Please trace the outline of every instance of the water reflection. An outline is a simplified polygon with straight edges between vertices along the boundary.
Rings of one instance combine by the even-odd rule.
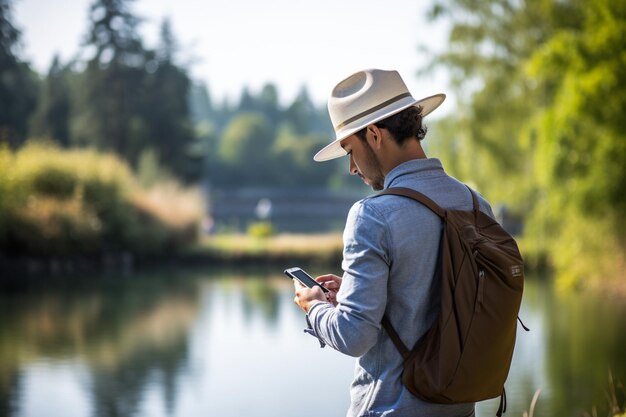
[[[184,372],[186,360],[189,328],[193,325],[200,304],[193,281],[154,276],[149,279],[126,280],[112,279],[66,282],[60,282],[50,285],[20,288],[7,291],[1,296],[2,314],[0,321],[0,364],[2,384],[3,415],[19,415],[30,410],[22,408],[27,404],[16,403],[17,398],[29,400],[29,389],[37,386],[37,375],[48,374],[52,377],[46,384],[53,385],[58,371],[77,367],[83,370],[77,381],[97,416],[133,416],[144,388],[156,378],[160,379],[166,405],[171,408],[178,379]],[[66,398],[49,398],[52,402],[42,406],[55,408]]]
[[[89,278],[22,283],[0,289],[0,417],[54,416],[169,416],[222,415],[293,416],[344,415],[348,404],[348,391],[354,361],[329,349],[319,349],[317,343],[303,332],[303,315],[293,304],[292,284],[281,275],[244,271],[177,271],[122,278]],[[600,299],[579,295],[556,295],[542,281],[529,281],[520,316],[532,330],[520,333],[507,388],[510,416],[519,416],[528,408],[535,389],[542,389],[535,416],[577,416],[595,406],[599,415],[606,415],[609,369],[618,381],[626,382],[626,312],[623,307]],[[325,394],[303,410],[302,388]],[[477,415],[490,416],[496,412],[497,400],[479,404]]]

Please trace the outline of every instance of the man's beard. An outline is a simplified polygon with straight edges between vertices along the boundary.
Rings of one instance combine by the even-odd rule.
[[[365,141],[364,144],[366,151],[366,156],[365,164],[368,170],[368,175],[371,182],[370,186],[371,186],[374,191],[379,191],[384,189],[384,181],[385,177],[382,171],[381,165],[377,156],[374,152],[370,145]]]

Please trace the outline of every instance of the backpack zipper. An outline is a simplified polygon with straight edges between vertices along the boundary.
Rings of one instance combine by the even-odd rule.
[[[479,269],[478,280],[478,285],[476,301],[475,310],[476,312],[480,312],[482,309],[483,300],[484,288],[485,275],[485,271],[481,269],[480,271]]]

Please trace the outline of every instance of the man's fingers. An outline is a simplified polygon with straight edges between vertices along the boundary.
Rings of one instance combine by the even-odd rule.
[[[317,277],[316,280],[317,281],[321,283],[322,282],[333,282],[340,278],[337,276],[333,274],[326,274]]]
[[[340,287],[339,283],[333,281],[329,281],[329,282],[324,283],[324,286],[329,289],[332,290],[336,290],[340,288]]]

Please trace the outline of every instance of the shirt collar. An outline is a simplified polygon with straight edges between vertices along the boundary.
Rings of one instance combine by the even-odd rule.
[[[423,159],[415,159],[402,163],[391,170],[385,178],[384,187],[386,189],[392,186],[399,186],[400,178],[401,177],[409,175],[414,178],[417,177],[429,176],[434,174],[439,175],[443,173],[443,167],[440,160],[436,158],[425,158]]]

